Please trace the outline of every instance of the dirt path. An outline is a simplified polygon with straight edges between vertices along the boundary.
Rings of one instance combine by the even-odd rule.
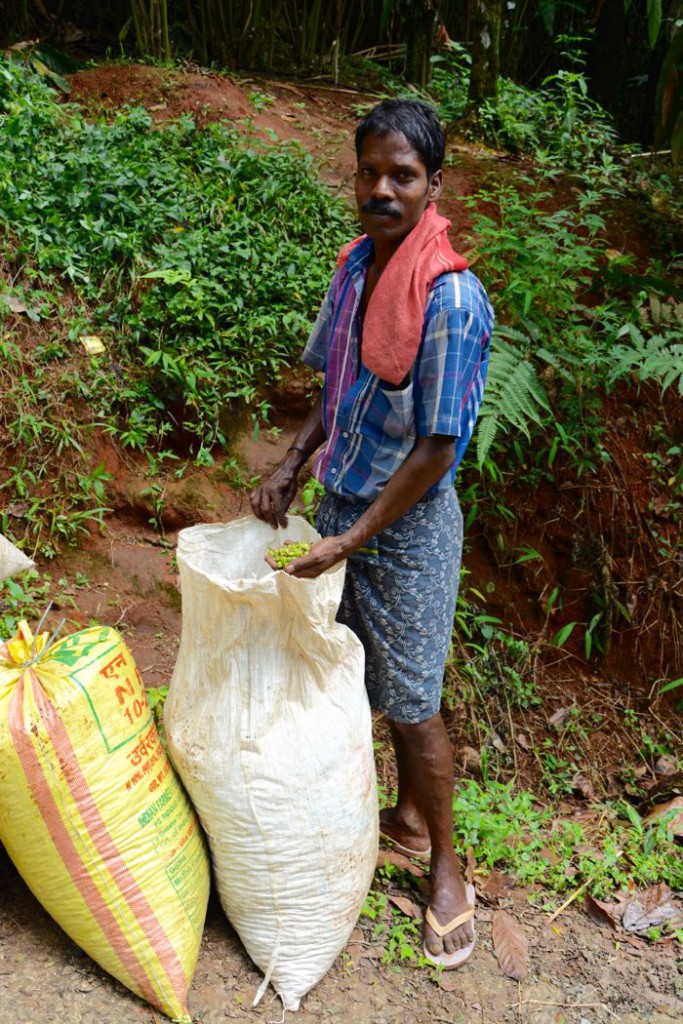
[[[683,1019],[682,983],[672,946],[621,945],[573,909],[550,925],[546,914],[530,909],[524,892],[514,890],[502,900],[490,897],[490,907],[481,900],[477,916],[478,946],[472,961],[457,973],[444,975],[441,985],[430,980],[428,972],[407,966],[391,967],[381,964],[382,943],[373,939],[371,927],[357,928],[348,946],[318,986],[305,998],[301,1011],[284,1017],[299,1024],[397,1024],[439,1024],[525,1022],[532,1024],[599,1024],[610,1022],[672,1024]],[[4,853],[0,853],[4,893],[0,917],[0,1019],[10,1024],[156,1024],[162,1019],[90,960],[53,922],[23,883]],[[195,1024],[218,1024],[225,1021],[282,1021],[281,1005],[270,989],[256,1010],[250,1007],[261,979],[223,915],[217,900],[212,897],[189,1004]],[[522,924],[531,946],[530,974],[522,985],[503,977],[492,952],[491,924],[492,908],[500,902],[511,908]]]

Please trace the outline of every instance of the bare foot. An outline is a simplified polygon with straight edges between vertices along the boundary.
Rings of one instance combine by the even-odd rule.
[[[437,931],[426,919],[424,931],[425,946],[428,953],[435,957],[452,955],[472,943],[474,936],[473,919],[468,919],[440,936],[439,931],[468,911],[473,906],[474,896],[473,886],[466,887],[460,874],[446,871],[440,879],[432,873],[430,901],[430,910],[434,920],[440,927]]]
[[[402,817],[397,808],[385,808],[380,811],[380,834],[394,844],[400,852],[404,852],[409,856],[428,857],[431,851],[430,837],[425,824],[417,819],[409,821]]]

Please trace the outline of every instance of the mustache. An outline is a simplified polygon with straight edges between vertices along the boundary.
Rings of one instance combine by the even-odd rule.
[[[399,211],[392,207],[390,202],[386,200],[377,200],[370,198],[361,206],[361,212],[372,215],[376,215],[385,216],[399,220],[401,215]]]

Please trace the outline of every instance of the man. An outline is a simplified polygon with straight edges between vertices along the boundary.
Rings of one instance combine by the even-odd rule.
[[[387,100],[376,106],[357,128],[355,193],[364,236],[342,249],[340,263],[305,350],[303,361],[325,374],[324,391],[274,474],[251,495],[253,513],[274,527],[287,525],[286,513],[295,495],[300,468],[320,448],[314,471],[327,490],[316,522],[323,539],[285,569],[293,575],[311,579],[346,558],[347,564],[344,593],[338,617],[358,634],[366,653],[366,683],[371,705],[387,715],[397,758],[398,796],[396,807],[381,811],[380,832],[401,852],[430,859],[430,904],[425,923],[425,956],[448,969],[464,963],[473,950],[473,889],[465,886],[452,846],[453,752],[439,710],[445,660],[452,630],[462,545],[462,518],[453,486],[455,472],[470,439],[483,393],[494,316],[484,290],[446,239],[449,222],[438,216],[434,204],[441,192],[445,136],[434,109],[416,100]]]

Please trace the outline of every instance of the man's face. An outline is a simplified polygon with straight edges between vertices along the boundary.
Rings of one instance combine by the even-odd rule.
[[[430,179],[420,156],[401,132],[381,136],[369,134],[364,139],[355,178],[355,192],[361,224],[365,233],[375,242],[385,242],[397,245],[415,227],[428,204],[439,196],[442,186],[442,170],[437,171]]]

